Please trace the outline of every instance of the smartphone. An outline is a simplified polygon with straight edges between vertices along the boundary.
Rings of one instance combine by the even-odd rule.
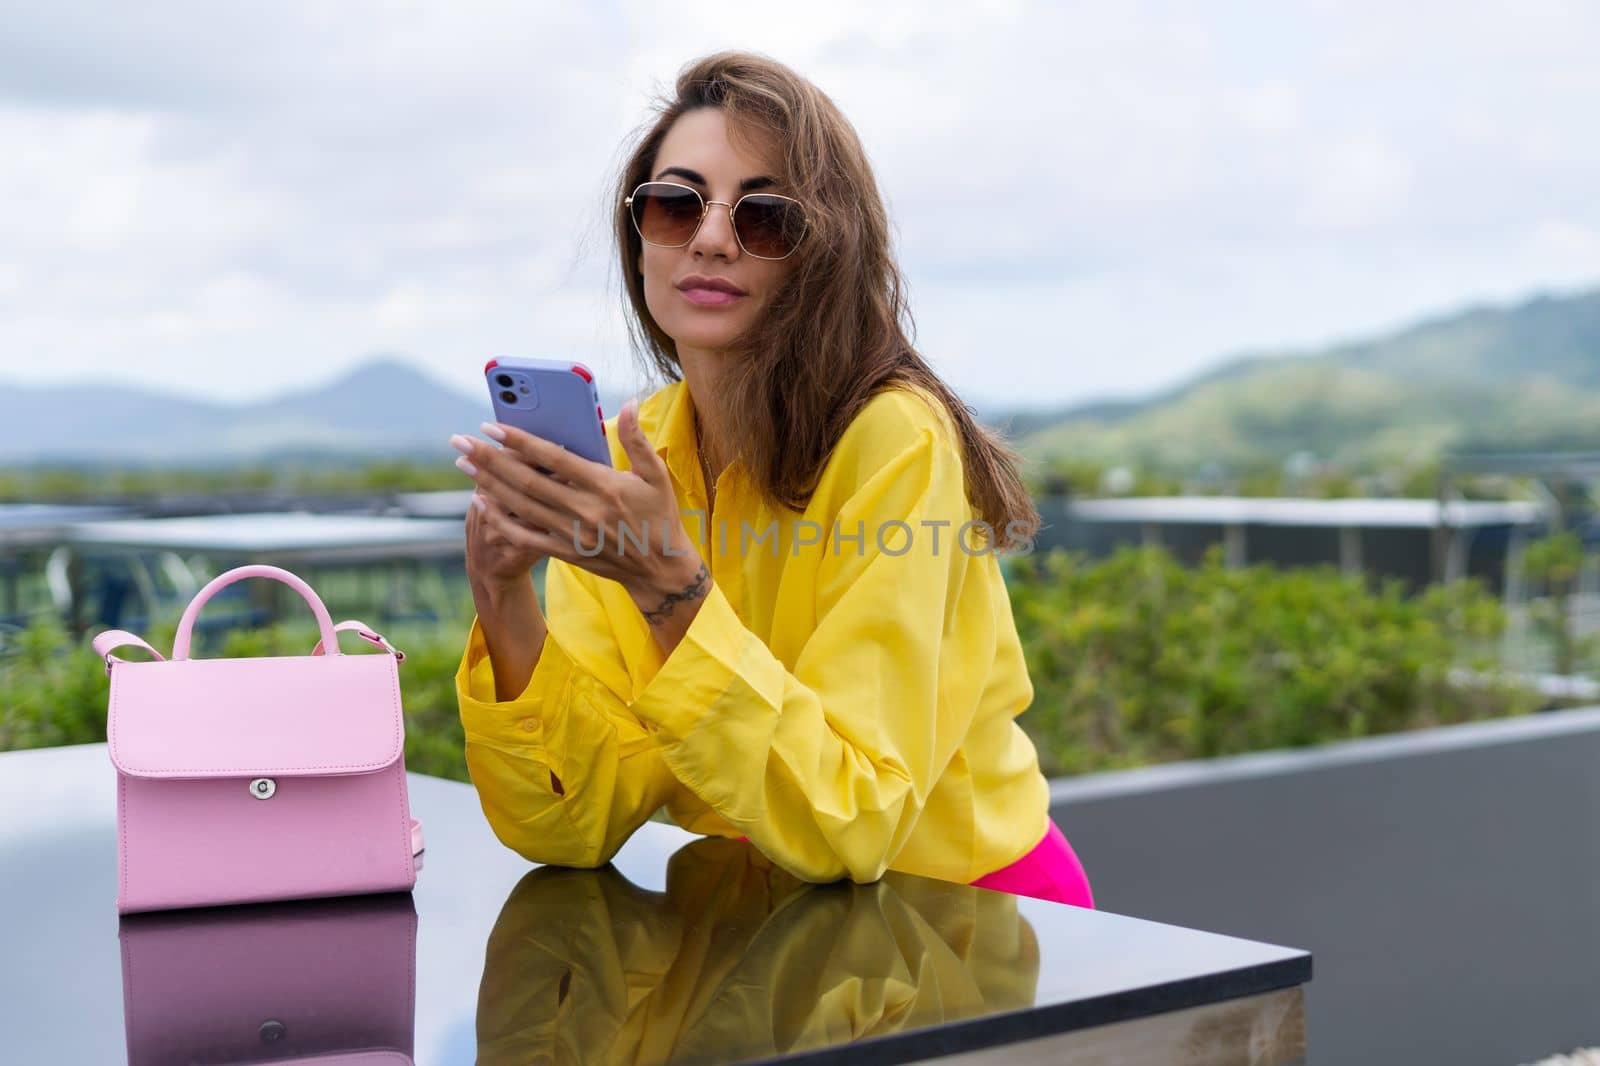
[[[489,360],[484,371],[495,419],[552,442],[587,459],[609,466],[613,465],[593,373],[583,364],[572,361],[506,358]],[[550,470],[538,466],[541,473],[551,474]]]

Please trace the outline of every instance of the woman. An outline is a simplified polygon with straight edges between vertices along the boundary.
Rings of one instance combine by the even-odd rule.
[[[497,837],[533,862],[597,867],[658,808],[693,833],[746,838],[775,863],[804,879],[872,881],[891,869],[1092,906],[1089,882],[1048,813],[1048,790],[1030,740],[1013,721],[1033,696],[995,551],[1017,548],[1039,525],[1009,450],[985,431],[907,342],[900,274],[891,256],[882,199],[855,131],[824,94],[788,68],[759,55],[721,52],[691,64],[630,156],[615,190],[616,236],[636,344],[670,383],[608,422],[614,470],[502,424],[482,427],[499,445],[457,436],[458,464],[478,486],[467,519],[467,566],[477,610],[456,679],[469,771]],[[545,612],[535,596],[529,567],[548,557]]]

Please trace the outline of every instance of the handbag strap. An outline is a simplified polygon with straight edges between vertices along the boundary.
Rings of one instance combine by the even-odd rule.
[[[166,659],[153,646],[133,633],[122,630],[108,630],[94,636],[92,643],[95,652],[104,659],[108,677],[113,663],[129,661],[110,654],[114,649],[131,645],[145,649],[158,660]],[[394,655],[397,663],[405,661],[405,654],[388,642],[386,638],[358,620],[349,620],[338,623],[334,628],[335,633],[343,631],[355,631],[360,638],[377,647]],[[323,643],[319,639],[311,654],[323,654]]]
[[[91,643],[96,653],[104,659],[108,677],[114,662],[128,662],[110,654],[113,649],[129,645],[139,646],[147,650],[158,660],[164,660],[164,656],[143,639],[127,631],[119,630],[107,630],[95,636]]]
[[[334,632],[353,631],[362,639],[373,645],[394,655],[397,663],[405,661],[405,654],[393,646],[380,634],[372,630],[363,622],[356,620],[346,620],[334,626]],[[319,639],[311,655],[323,654],[323,642]]]

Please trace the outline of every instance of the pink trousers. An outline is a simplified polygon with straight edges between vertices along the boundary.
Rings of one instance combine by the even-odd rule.
[[[986,875],[971,883],[975,886],[1093,909],[1094,905],[1089,881],[1077,856],[1057,825],[1051,819],[1044,837],[1034,848],[1010,865]]]
[[[973,886],[1093,909],[1094,905],[1089,881],[1075,853],[1057,825],[1051,819],[1044,838],[1027,853],[1009,865],[973,881]],[[738,839],[748,843],[748,837],[742,836]]]

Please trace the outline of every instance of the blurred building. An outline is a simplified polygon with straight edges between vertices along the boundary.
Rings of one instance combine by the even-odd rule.
[[[1213,545],[1220,545],[1230,566],[1269,563],[1283,567],[1334,564],[1347,572],[1399,578],[1416,590],[1431,582],[1468,576],[1479,577],[1496,595],[1515,593],[1522,546],[1549,529],[1549,517],[1539,504],[1524,502],[1439,501],[1432,499],[1308,499],[1189,496],[1091,499],[1053,496],[1036,500],[1044,525],[1035,539],[1035,551],[1063,548],[1102,557],[1122,545],[1159,544],[1187,563],[1196,563]]]

